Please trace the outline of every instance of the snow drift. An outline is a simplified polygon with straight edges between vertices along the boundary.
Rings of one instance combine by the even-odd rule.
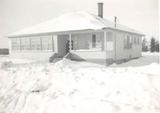
[[[160,111],[160,77],[159,73],[160,65],[156,63],[147,66],[139,67],[125,67],[121,68],[111,67],[106,67],[99,65],[83,62],[76,62],[64,59],[54,64],[44,63],[32,63],[22,64],[16,65],[16,63],[11,63],[12,65],[0,69],[0,113],[65,113],[115,113],[125,111],[129,112],[133,111],[138,112],[146,112],[150,111],[153,112]],[[3,65],[3,62],[0,63]]]

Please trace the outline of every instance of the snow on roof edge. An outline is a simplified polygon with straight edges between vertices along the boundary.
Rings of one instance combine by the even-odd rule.
[[[16,35],[7,35],[8,38],[16,37],[20,37],[25,36],[23,37],[27,36],[25,37],[30,36],[35,36],[40,35],[44,35],[48,34],[46,35],[52,34],[65,33],[63,34],[70,32],[82,31],[87,30],[101,30],[99,29],[84,29],[80,30],[81,29],[77,30],[73,30],[63,31],[49,32],[45,32],[32,34],[28,34]]]
[[[11,34],[7,35],[7,37],[14,37],[30,35],[43,34],[53,33],[58,32],[65,32],[74,31],[90,29],[94,30],[99,29],[108,28],[115,29],[114,23],[113,22],[103,18],[98,17],[98,16],[88,12],[84,11],[79,11],[81,12],[76,12],[64,14],[58,17],[48,21],[38,24],[22,30],[16,32]],[[138,31],[123,25],[117,24],[117,28],[116,29],[119,30],[123,31],[137,34],[141,35],[145,35],[144,34]],[[66,23],[62,22],[64,17],[65,20],[66,18],[68,22],[71,22],[68,24],[66,24],[67,22]],[[54,30],[54,26],[56,29],[56,27],[59,28]],[[73,23],[72,23],[70,19],[72,19]],[[68,28],[63,28],[63,27],[67,27]],[[78,26],[77,24],[78,22]],[[53,23],[53,27],[52,25]],[[56,25],[57,23],[57,27]],[[50,23],[52,24],[49,24]],[[70,27],[72,28],[69,28]]]

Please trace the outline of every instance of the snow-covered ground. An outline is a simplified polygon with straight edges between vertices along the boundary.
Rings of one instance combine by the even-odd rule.
[[[156,112],[160,112],[160,66],[158,57],[159,57],[157,53],[144,53],[142,58],[137,59],[121,64],[114,64],[109,67],[99,65],[85,62],[78,62],[72,61],[65,59],[60,61],[56,63],[45,63],[37,62],[26,60],[14,59],[7,57],[1,56],[0,59],[0,113],[129,113],[136,112],[145,113]]]
[[[128,62],[124,63],[123,63],[119,65],[112,64],[112,68],[114,66],[119,67],[123,67],[134,66],[132,67],[139,66],[144,66],[149,65],[153,63],[159,63],[159,57],[160,59],[159,54],[160,53],[152,53],[148,52],[146,53],[142,53],[142,57],[141,57],[138,59],[132,60]]]

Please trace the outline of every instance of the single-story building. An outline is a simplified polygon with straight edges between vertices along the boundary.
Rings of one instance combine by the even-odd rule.
[[[81,59],[89,61],[94,62],[100,63],[105,65],[111,62],[118,61],[126,60],[134,58],[137,58],[141,56],[142,42],[142,38],[143,34],[135,30],[125,26],[116,23],[116,21],[112,22],[103,18],[103,3],[98,3],[98,16],[84,11],[78,12],[68,13],[48,21],[31,27],[14,33],[9,35],[8,37],[10,40],[10,55],[13,57],[27,58],[41,60],[47,60],[56,53],[58,57],[64,57],[69,51],[71,59]]]

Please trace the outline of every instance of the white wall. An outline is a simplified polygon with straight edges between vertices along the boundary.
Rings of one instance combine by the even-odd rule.
[[[105,39],[106,37],[104,44],[105,44],[106,58],[107,59],[114,59],[115,55],[115,45],[114,32],[112,30],[108,29],[106,30],[105,31]],[[108,47],[108,42],[109,42],[107,38],[108,38],[107,33],[108,32],[112,32],[113,34],[113,40],[111,41],[112,43],[112,47]],[[111,50],[111,48],[112,48],[112,49]]]
[[[72,34],[71,38],[72,36],[73,45],[73,49],[80,50],[89,50],[93,49],[91,50],[96,49],[104,50],[104,40],[103,36],[104,38],[104,34],[101,30],[101,32],[94,32],[82,33]],[[93,33],[96,37],[96,42],[95,42],[97,46],[93,48],[92,45],[92,37]]]
[[[71,50],[71,53],[75,55],[76,56],[77,54],[77,59],[80,58],[86,60],[90,62],[92,62],[100,64],[106,65],[106,52],[104,50],[104,32],[102,31],[95,32],[94,30],[94,32],[82,33],[72,34],[72,40],[75,41],[74,39],[75,37],[80,38],[76,41],[79,41],[78,46],[77,44],[78,48],[78,50]],[[88,44],[87,45],[86,47],[86,42],[88,43],[88,42],[92,43],[92,34],[95,34],[97,38],[101,38],[103,39],[99,39],[100,40],[101,43],[102,41],[101,48],[92,48],[88,47]],[[77,49],[75,46],[77,45],[73,45],[73,48],[76,49]],[[98,39],[96,40],[97,41]]]
[[[116,41],[115,44],[116,42],[116,48],[115,47],[114,52],[115,50],[116,49],[116,54],[115,56],[115,52],[114,54],[114,59],[117,60],[125,59],[136,58],[141,56],[141,52],[142,44],[141,46],[141,41],[140,39],[140,43],[138,44],[133,44],[131,49],[125,49],[124,46],[124,39],[126,35],[135,36],[137,36],[141,39],[141,37],[141,36],[129,33],[118,31],[116,31],[116,34],[114,32],[114,37]],[[115,36],[115,34],[116,35],[116,39]],[[116,56],[116,58],[115,57]]]
[[[11,49],[11,39],[9,39],[10,45],[9,44],[10,50],[9,49],[10,52],[10,57],[17,58],[22,58],[35,60],[48,61],[49,61],[49,59],[54,53],[58,52],[57,47],[58,41],[57,43],[58,39],[57,41],[57,35],[53,35],[54,51],[52,50],[48,51],[34,50],[20,50],[22,51],[18,50],[16,51]]]
[[[86,61],[94,62],[100,64],[106,65],[106,52],[104,51],[76,51],[72,50],[71,53],[75,54],[82,58],[83,59],[88,60]]]
[[[107,59],[112,59],[117,60],[133,58],[140,57],[141,55],[141,41],[139,45],[133,45],[132,49],[124,49],[124,38],[127,33],[125,32],[117,31],[116,33],[116,37],[115,39],[115,34],[113,30],[109,29],[108,28],[105,32],[111,31],[112,33],[113,31],[113,50],[109,51],[107,51],[107,45],[104,45],[104,47],[105,49],[101,51],[102,50],[96,51],[89,51],[91,50],[82,51],[72,50],[71,52],[86,60],[94,62],[98,62],[102,64],[105,64]],[[33,51],[27,52],[17,52],[11,51],[11,52],[10,56],[18,58],[27,58],[37,60],[48,60],[50,56],[51,56],[55,53],[57,53],[63,56],[66,54],[66,44],[69,37],[68,35],[54,35],[54,53],[53,51],[47,52],[42,51],[32,52]],[[108,44],[105,42],[106,40],[105,38],[104,40],[104,44]],[[102,36],[104,36],[106,35],[103,35],[104,31],[103,33],[101,30]],[[116,59],[115,56],[115,49],[116,51]],[[116,46],[115,47],[115,42],[116,42]],[[116,41],[115,40],[116,38]]]
[[[98,62],[102,64],[106,64],[109,60],[109,63],[113,61],[114,60],[122,60],[127,59],[136,58],[141,56],[141,40],[140,43],[138,44],[134,44],[134,42],[131,49],[125,49],[124,46],[124,40],[126,36],[127,35],[134,36],[134,35],[139,37],[141,39],[141,36],[125,32],[120,31],[116,31],[116,34],[114,30],[108,29],[104,31],[106,32],[104,33],[111,32],[113,33],[113,40],[110,42],[113,42],[113,46],[111,43],[112,46],[110,50],[108,47],[109,47],[107,42],[109,42],[107,38],[108,38],[107,35],[103,35],[104,37],[106,36],[106,39],[104,40],[104,44],[107,44],[105,45],[104,46],[105,49],[103,51],[99,51],[83,50],[72,50],[71,52],[77,55],[83,59],[88,60],[86,61]]]

